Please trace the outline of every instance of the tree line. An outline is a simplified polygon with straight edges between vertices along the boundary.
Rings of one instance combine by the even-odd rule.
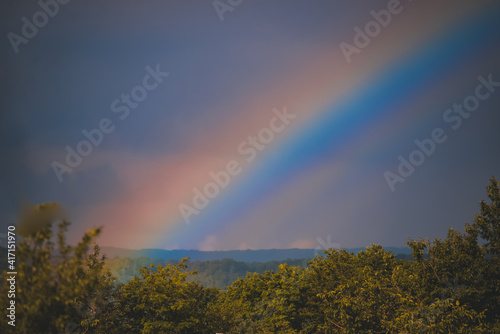
[[[265,271],[278,270],[280,264],[287,264],[293,266],[303,266],[311,259],[287,259],[283,261],[252,262],[237,261],[233,259],[225,258],[220,260],[202,261],[189,261],[188,267],[190,271],[196,273],[188,275],[187,281],[194,281],[199,283],[205,287],[215,287],[224,290],[239,278],[245,278],[247,273],[262,273]],[[169,264],[178,264],[181,260],[171,259],[154,259],[146,257],[131,258],[129,257],[118,257],[111,259],[106,259],[105,263],[115,278],[117,283],[126,283],[138,274],[140,268],[152,264],[165,266]]]
[[[500,333],[500,196],[498,179],[492,178],[487,188],[489,201],[480,201],[480,212],[462,233],[450,228],[445,239],[430,240],[421,238],[406,242],[412,250],[412,261],[400,259],[377,244],[356,254],[341,250],[330,249],[312,259],[306,266],[282,263],[276,269],[248,274],[235,280],[225,288],[209,287],[189,278],[194,274],[187,258],[175,263],[153,264],[141,267],[136,275],[125,283],[117,283],[95,241],[102,229],[89,230],[75,247],[66,244],[65,235],[69,223],[63,220],[54,230],[49,221],[39,229],[27,231],[17,246],[16,326],[14,331],[4,318],[0,323],[0,332],[31,333],[190,333],[416,333]],[[2,310],[7,303],[7,285],[3,279],[0,294]],[[56,204],[45,204],[33,208],[33,212],[43,214]]]

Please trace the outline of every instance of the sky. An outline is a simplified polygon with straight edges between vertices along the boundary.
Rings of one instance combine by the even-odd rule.
[[[500,3],[493,1],[378,1],[223,0],[209,1],[54,0],[24,1],[4,0],[0,5],[0,56],[0,229],[15,224],[22,205],[58,202],[67,210],[70,242],[76,242],[86,230],[103,225],[100,245],[135,249],[146,248],[215,250],[288,248],[316,248],[330,242],[343,248],[365,247],[374,244],[401,246],[410,238],[445,238],[448,228],[460,230],[478,214],[478,201],[486,198],[485,186],[493,175],[500,176],[500,61]]]

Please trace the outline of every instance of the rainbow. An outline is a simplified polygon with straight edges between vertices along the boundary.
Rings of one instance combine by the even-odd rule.
[[[260,212],[282,221],[300,216],[300,207],[307,197],[307,184],[314,181],[316,191],[327,191],[326,185],[336,184],[342,190],[347,178],[358,178],[360,186],[364,178],[338,161],[340,156],[348,156],[368,168],[380,170],[381,179],[384,170],[392,167],[381,164],[379,157],[385,157],[401,135],[419,129],[434,129],[442,111],[454,100],[471,89],[463,80],[456,80],[458,75],[466,73],[470,62],[484,54],[498,38],[498,10],[470,3],[447,12],[440,21],[424,27],[419,26],[420,17],[404,17],[404,11],[393,24],[401,26],[386,37],[382,36],[347,65],[338,45],[327,46],[315,62],[294,74],[289,81],[272,94],[264,92],[258,102],[242,103],[245,107],[237,117],[223,121],[204,132],[213,134],[211,138],[194,136],[192,146],[199,144],[208,152],[215,151],[221,153],[213,157],[207,155],[201,164],[195,154],[181,157],[169,156],[151,166],[136,167],[150,169],[123,196],[117,199],[114,207],[97,209],[92,217],[102,221],[114,219],[106,228],[102,244],[126,247],[122,240],[131,240],[130,245],[147,244],[152,248],[197,248],[209,235],[243,235],[257,229],[264,235],[278,233],[278,227],[268,221],[259,220]],[[230,184],[186,225],[178,205],[193,202],[193,187],[201,188],[209,181],[208,172],[222,170],[229,160],[239,160],[243,172],[232,178]],[[284,108],[297,115],[296,119],[263,150],[253,162],[247,164],[236,148],[239,143],[268,125],[272,108]],[[486,75],[494,69],[492,59],[490,64],[484,64],[484,73],[476,73],[469,78],[472,86],[477,75]],[[318,172],[319,165],[333,167],[328,177]],[[137,168],[123,171],[123,179],[137,174]],[[222,250],[227,240],[218,238],[215,247]],[[420,14],[433,5],[416,5]],[[365,154],[355,153],[361,146]],[[295,194],[297,189],[303,190],[302,194]],[[139,229],[142,240],[137,239]]]

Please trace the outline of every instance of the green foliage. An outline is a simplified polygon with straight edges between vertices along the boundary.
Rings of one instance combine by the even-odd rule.
[[[190,270],[198,272],[196,275],[188,275],[187,281],[194,281],[199,283],[205,287],[216,287],[224,290],[239,278],[245,278],[248,272],[253,273],[262,273],[265,271],[278,270],[279,266],[284,263],[293,266],[297,266],[303,264],[305,260],[299,259],[289,259],[284,261],[254,262],[250,263],[228,259],[205,261],[190,261],[189,266]],[[166,266],[170,263],[175,264],[179,262],[178,260],[164,259],[153,259],[145,257],[133,258],[126,257],[122,258],[117,258],[111,259],[107,259],[106,264],[119,283],[126,283],[138,274],[140,268],[152,264]]]
[[[401,313],[410,308],[415,303],[414,298],[407,294],[406,288],[412,284],[413,277],[408,277],[407,264],[401,260],[397,260],[393,254],[384,250],[381,246],[374,245],[366,250],[355,255],[344,251],[329,250],[325,252],[325,256],[315,258],[311,263],[308,272],[308,285],[311,289],[311,297],[309,309],[316,309],[320,311],[312,313],[313,320],[307,332],[331,332],[333,327],[334,332],[351,333],[374,333],[385,332],[393,326],[392,324]]]
[[[303,327],[299,312],[306,305],[303,293],[305,289],[303,277],[303,268],[289,266],[283,263],[276,272],[268,271],[261,274],[256,273],[247,275],[246,279],[239,279],[229,287],[225,295],[225,304],[232,307],[235,327],[227,333],[295,333]]]
[[[66,332],[77,328],[88,329],[96,324],[92,322],[102,315],[90,306],[96,295],[111,291],[113,283],[111,275],[104,269],[104,258],[99,258],[99,247],[95,246],[93,255],[87,255],[90,246],[101,230],[97,228],[86,232],[80,242],[74,247],[66,245],[65,236],[69,222],[63,221],[58,224],[57,242],[57,248],[55,248],[52,232],[52,222],[40,219],[48,216],[45,211],[53,212],[55,204],[51,203],[36,206],[31,214],[42,224],[37,228],[33,225],[19,238],[16,250],[16,268],[18,273],[16,279],[16,333],[53,333]],[[7,285],[2,285],[0,293],[0,299],[2,306],[7,304]],[[3,320],[0,324],[0,330],[5,333],[10,329]],[[36,216],[37,211],[40,215]]]
[[[464,234],[450,228],[446,240],[437,239],[432,242],[422,239],[408,241],[408,246],[412,248],[416,261],[411,269],[420,277],[418,285],[411,293],[423,302],[416,317],[426,332],[432,333],[441,328],[457,333],[470,331],[480,333],[487,328],[491,328],[500,322],[500,262],[498,248],[498,240],[500,240],[500,201],[498,181],[493,177],[487,190],[491,205],[481,200],[480,205],[480,214],[476,215],[474,223],[466,225]],[[454,282],[453,287],[449,282]]]
[[[473,223],[466,225],[464,233],[450,229],[445,240],[410,239],[407,244],[413,251],[413,260],[401,259],[376,244],[357,254],[330,249],[310,261],[306,267],[285,264],[241,277],[241,271],[249,269],[248,265],[229,260],[219,261],[216,266],[238,276],[231,276],[232,282],[226,290],[202,285],[196,279],[196,273],[187,269],[199,268],[205,273],[216,273],[208,262],[188,265],[187,258],[179,262],[137,267],[148,259],[117,259],[108,262],[116,272],[121,264],[139,271],[127,273],[126,282],[115,287],[103,257],[99,257],[99,247],[95,244],[93,255],[86,255],[90,245],[101,229],[89,230],[75,248],[66,245],[64,237],[68,223],[60,222],[57,237],[57,252],[51,238],[52,232],[50,224],[43,224],[20,242],[17,250],[18,258],[17,333],[53,333],[57,332],[86,333],[187,333],[191,334],[218,333],[232,334],[247,333],[500,333],[500,198],[498,182],[494,177],[487,188],[490,203],[483,201]],[[5,301],[7,288],[3,285],[0,300]],[[265,265],[254,264],[254,268],[264,269]],[[0,331],[7,332],[3,321]],[[44,210],[43,204],[35,210]]]
[[[210,333],[214,331],[207,331],[210,326],[206,321],[207,309],[217,298],[218,290],[204,288],[196,282],[187,282],[187,259],[183,259],[178,265],[168,264],[165,268],[161,265],[156,266],[144,267],[139,270],[140,277],[135,277],[126,284],[121,286],[117,298],[117,307],[120,311],[120,317],[122,321],[117,324],[116,333]]]

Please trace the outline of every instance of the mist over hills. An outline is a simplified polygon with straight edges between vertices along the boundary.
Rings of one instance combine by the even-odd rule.
[[[211,251],[186,250],[141,249],[137,250],[112,247],[101,247],[102,253],[107,255],[108,258],[112,259],[117,257],[124,258],[137,258],[144,257],[158,259],[170,259],[179,260],[185,257],[189,257],[191,261],[212,261],[226,259],[232,259],[236,261],[249,262],[283,261],[287,259],[305,259],[312,258],[317,254],[321,255],[324,250],[310,249],[274,249],[252,250]],[[394,255],[403,254],[411,254],[411,250],[406,247],[386,247],[386,251],[391,251]],[[366,248],[352,248],[346,250],[355,254]]]

